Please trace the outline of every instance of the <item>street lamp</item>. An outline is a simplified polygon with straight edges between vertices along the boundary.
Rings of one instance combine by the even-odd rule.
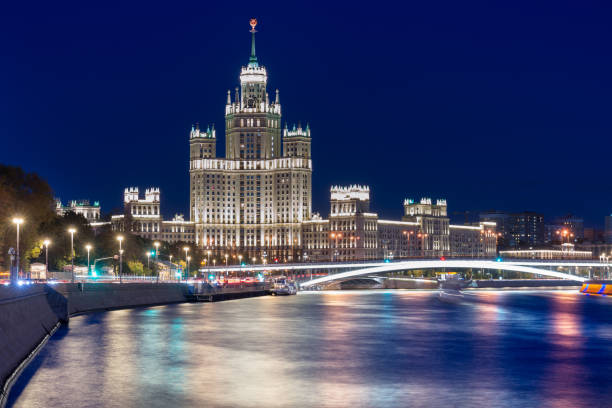
[[[43,243],[45,247],[45,278],[48,279],[48,248],[51,243],[52,242],[48,239],[44,239]]]
[[[123,236],[120,235],[116,238],[119,243],[119,273],[120,283],[122,283],[122,256],[123,252],[122,247]]]
[[[72,282],[73,284],[75,280],[74,267],[74,234],[77,230],[74,228],[69,228],[68,231],[71,235],[71,268],[72,278]]]
[[[24,222],[24,218],[16,217],[12,219],[12,221],[16,226],[16,242],[17,240],[16,247],[16,274],[17,276],[13,279],[15,280],[19,279],[20,256],[20,225]]]
[[[150,260],[151,252],[149,251],[146,252],[147,260],[147,268],[150,268]]]
[[[85,247],[87,251],[87,266],[88,274],[90,274],[91,273],[90,268],[90,250],[92,249],[92,245],[88,244]]]
[[[157,262],[159,249],[160,243],[156,241],[155,240],[154,245],[156,249],[155,254],[155,266],[157,278],[156,279],[158,284],[159,282],[159,266]]]
[[[169,265],[170,271],[170,279],[172,279],[172,261],[173,255],[170,254],[169,257],[170,267]]]
[[[183,249],[185,252],[185,257],[187,264],[186,276],[189,276],[189,268],[188,255],[189,247],[185,246]]]
[[[188,278],[189,276],[189,268],[191,256],[188,256],[186,257],[187,261],[187,272],[186,274]]]

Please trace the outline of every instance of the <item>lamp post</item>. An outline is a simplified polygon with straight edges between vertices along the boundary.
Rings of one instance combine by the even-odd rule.
[[[51,242],[49,239],[45,239],[43,242],[43,243],[45,247],[45,279],[48,279],[48,248]]]
[[[189,269],[191,268],[189,268],[191,256],[188,256],[186,257],[187,261],[187,270],[186,277],[189,277]]]
[[[20,225],[24,222],[23,218],[18,217],[14,217],[12,221],[16,226],[16,273],[15,271],[16,277],[13,279],[15,280],[19,279],[20,257]]]
[[[122,283],[122,257],[123,251],[122,247],[123,235],[122,237],[121,235],[116,238],[119,243],[119,273],[120,283]]]
[[[603,252],[600,256],[600,261],[605,263],[604,266],[604,268],[602,272],[602,278],[605,274],[606,278],[607,278],[609,274],[608,271],[609,271],[608,264],[610,257],[611,256],[608,256],[604,253]]]
[[[75,281],[74,266],[74,234],[77,230],[74,228],[69,228],[68,232],[71,234],[71,265],[72,283],[76,282]]]
[[[185,246],[183,249],[185,252],[186,265],[187,267],[186,272],[186,276],[189,276],[189,268],[188,255],[189,247]]]
[[[87,251],[87,267],[88,275],[91,274],[90,267],[90,250],[92,249],[92,245],[88,244],[85,247]]]
[[[242,261],[243,255],[239,254],[238,256],[240,269],[240,275],[242,278]]]
[[[155,252],[155,256],[154,263],[155,261],[156,279],[157,283],[159,283],[159,266],[157,262],[159,249],[160,243],[156,241],[155,240],[154,245],[156,249]]]
[[[170,264],[169,269],[170,267],[170,279],[172,279],[172,261],[173,255],[169,255],[169,260]]]
[[[151,252],[149,251],[146,252],[147,260],[147,268],[151,269],[150,268],[150,260]]]
[[[207,279],[208,281],[208,276],[210,276],[210,258],[211,252],[209,249],[207,252],[207,262],[208,272]]]

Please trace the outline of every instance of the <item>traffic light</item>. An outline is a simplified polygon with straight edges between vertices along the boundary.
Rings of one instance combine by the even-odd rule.
[[[447,259],[443,256],[441,257],[440,258],[441,261],[445,261]]]
[[[497,257],[496,260],[498,262],[502,262],[502,258],[501,257]]]

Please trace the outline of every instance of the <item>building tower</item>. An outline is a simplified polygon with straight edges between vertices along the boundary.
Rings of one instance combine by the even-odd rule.
[[[215,252],[216,256],[224,257],[227,253],[231,262],[240,256],[247,262],[269,260],[287,261],[301,259],[301,222],[311,217],[311,192],[312,164],[310,154],[310,129],[299,126],[292,131],[286,130],[281,138],[281,108],[278,89],[272,102],[267,91],[267,70],[259,64],[255,49],[256,20],[251,18],[251,51],[248,64],[242,68],[239,76],[240,86],[235,89],[234,98],[228,90],[225,109],[225,158],[217,158],[215,150],[216,139],[214,127],[202,133],[196,126],[190,133],[190,219],[195,222],[195,237],[197,245]]]
[[[417,236],[420,242],[421,253],[423,257],[433,257],[449,255],[450,251],[449,232],[449,219],[447,215],[447,204],[445,199],[438,199],[433,205],[431,198],[423,198],[417,203],[411,199],[404,200],[404,215],[401,220],[419,224]]]

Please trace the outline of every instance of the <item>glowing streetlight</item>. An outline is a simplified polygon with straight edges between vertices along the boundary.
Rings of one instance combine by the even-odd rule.
[[[92,245],[88,244],[85,247],[87,251],[87,266],[88,274],[92,273],[91,272],[90,269],[90,252],[92,248]]]
[[[43,244],[45,248],[45,278],[48,279],[48,248],[51,243],[52,242],[48,239],[43,240]]]
[[[120,283],[122,283],[122,257],[123,251],[122,246],[122,242],[124,238],[124,237],[120,235],[116,237],[116,238],[119,243],[119,273]]]
[[[155,254],[155,266],[157,278],[156,279],[159,284],[159,266],[157,262],[159,249],[160,243],[156,241],[155,240],[154,245],[156,249]]]
[[[20,259],[20,225],[24,222],[24,218],[16,217],[12,219],[12,221],[16,226],[16,242],[17,240],[16,247],[16,276],[12,279],[16,281],[19,277]]]
[[[187,259],[188,255],[189,247],[185,246],[183,249],[185,252],[185,258],[187,262],[187,265],[186,276],[189,276],[189,263]]]
[[[72,227],[68,229],[68,231],[71,235],[71,268],[72,278],[72,282],[73,284],[75,280],[74,267],[74,234],[76,233],[76,229]]]

